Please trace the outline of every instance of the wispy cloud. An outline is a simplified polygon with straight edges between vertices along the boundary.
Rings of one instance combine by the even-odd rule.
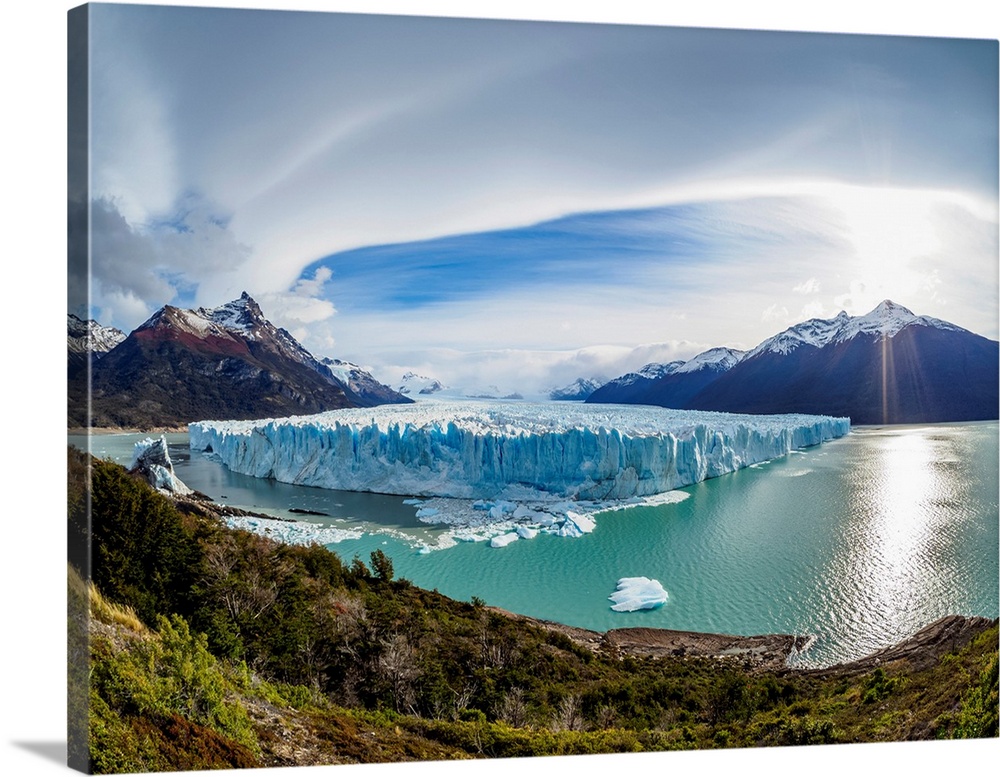
[[[792,290],[800,294],[810,294],[819,293],[821,286],[818,280],[814,277],[810,277],[810,278],[793,287]]]

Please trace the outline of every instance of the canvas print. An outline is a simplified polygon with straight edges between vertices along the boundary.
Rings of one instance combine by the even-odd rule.
[[[998,41],[94,3],[69,12],[68,582],[69,765],[94,774],[998,737]]]

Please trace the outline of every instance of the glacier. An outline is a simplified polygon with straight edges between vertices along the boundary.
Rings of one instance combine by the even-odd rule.
[[[400,495],[468,499],[525,499],[528,495],[602,501],[651,496],[695,483],[848,434],[850,419],[804,415],[757,416],[633,406],[448,401],[337,410],[315,415],[252,421],[201,421],[188,424],[191,450],[211,452],[234,472],[300,485]]]

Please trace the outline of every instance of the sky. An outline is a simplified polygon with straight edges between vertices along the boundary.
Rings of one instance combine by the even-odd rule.
[[[808,33],[97,4],[91,10],[91,317],[129,332],[164,304],[214,307],[249,291],[271,320],[292,332],[313,354],[354,360],[390,384],[410,369],[454,385],[532,392],[584,377],[612,378],[653,361],[687,358],[714,345],[747,348],[806,318],[865,314],[885,298],[992,338],[998,337],[997,45],[995,40]]]

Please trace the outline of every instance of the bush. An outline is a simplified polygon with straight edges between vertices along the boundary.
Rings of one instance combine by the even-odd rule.
[[[95,655],[93,660],[92,687],[115,714],[107,716],[107,720],[140,716],[169,719],[176,715],[213,730],[256,753],[258,746],[252,724],[245,710],[236,703],[226,700],[232,685],[208,650],[205,635],[192,635],[184,619],[174,615],[171,619],[159,618],[159,636],[137,641],[129,649]]]
[[[997,737],[1000,732],[1000,725],[998,725],[998,705],[1000,701],[998,694],[998,657],[995,653],[991,660],[980,674],[977,682],[963,697],[962,704],[957,716],[953,738],[976,738]]]

